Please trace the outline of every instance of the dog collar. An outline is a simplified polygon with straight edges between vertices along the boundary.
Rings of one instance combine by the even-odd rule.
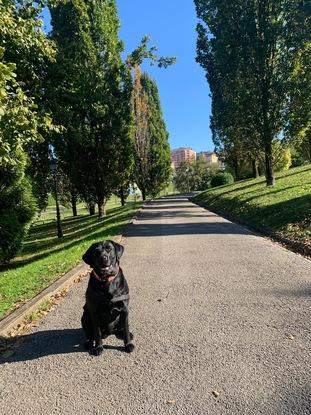
[[[111,275],[103,279],[99,277],[95,270],[93,268],[92,272],[95,278],[99,281],[104,282],[102,281],[107,281],[108,283],[112,283],[117,276],[119,272],[120,268],[119,266],[116,273],[117,274]]]

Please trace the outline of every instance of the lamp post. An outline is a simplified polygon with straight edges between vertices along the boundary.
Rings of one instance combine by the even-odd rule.
[[[56,203],[57,223],[57,230],[58,238],[64,237],[63,236],[63,234],[61,222],[60,212],[58,200],[57,183],[56,179],[57,165],[57,160],[53,157],[50,161],[50,168],[53,178],[54,183],[55,199]]]

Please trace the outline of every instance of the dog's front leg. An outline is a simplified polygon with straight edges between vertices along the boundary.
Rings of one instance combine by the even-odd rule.
[[[100,326],[99,325],[94,317],[92,317],[92,321],[93,329],[95,344],[94,348],[92,349],[90,353],[95,356],[98,356],[102,354],[103,352],[103,344]]]
[[[132,342],[131,341],[133,336],[131,334],[129,330],[128,313],[123,311],[120,318],[121,318],[123,328],[123,333],[124,337],[123,338],[126,352],[130,353],[134,351],[134,346]]]

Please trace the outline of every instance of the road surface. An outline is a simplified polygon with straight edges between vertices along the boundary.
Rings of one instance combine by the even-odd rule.
[[[101,357],[92,357],[83,350],[83,334],[79,326],[87,280],[73,288],[69,294],[18,347],[15,354],[0,366],[0,413],[11,415],[23,414],[38,415],[48,414],[149,415],[189,414],[198,415],[248,415],[311,414],[311,262],[249,231],[191,203],[184,196],[162,198],[148,204],[135,224],[127,227],[125,238],[125,253],[122,259],[122,267],[131,289],[130,312],[130,326],[135,336],[136,351],[130,355],[123,352],[120,341],[111,338],[105,341],[107,348]]]

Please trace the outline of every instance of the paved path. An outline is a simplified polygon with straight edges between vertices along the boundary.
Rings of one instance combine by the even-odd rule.
[[[43,415],[47,414],[150,415],[188,414],[199,415],[248,415],[311,414],[311,262],[296,255],[220,217],[192,204],[182,197],[171,197],[153,202],[146,207],[137,223],[129,227],[125,243],[126,249],[122,264],[131,289],[131,310],[130,323],[135,336],[136,352],[130,356],[117,348],[121,343],[111,338],[104,354],[98,358],[89,356],[81,347],[83,340],[80,323],[86,281],[75,287],[64,301],[42,321],[39,328],[27,336],[10,361],[0,366],[0,414],[18,414]]]

